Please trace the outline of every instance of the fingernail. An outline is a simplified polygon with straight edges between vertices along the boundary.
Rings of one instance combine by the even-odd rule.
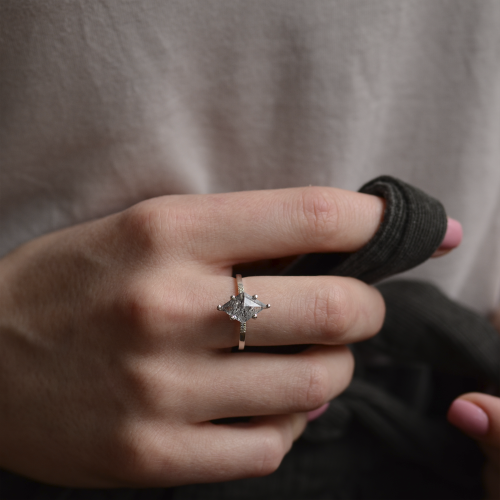
[[[488,415],[481,408],[467,400],[458,399],[453,402],[448,411],[448,421],[466,433],[475,436],[480,437],[487,434],[489,427],[489,422]]]
[[[431,257],[440,257],[448,253],[455,248],[460,244],[462,239],[463,233],[462,227],[460,223],[454,219],[448,217],[448,224],[446,233],[444,238],[440,246],[434,253]]]
[[[320,416],[328,409],[329,405],[329,403],[328,402],[315,410],[314,410],[307,413],[307,421],[310,422],[316,419]]]
[[[463,235],[463,231],[462,226],[456,219],[448,218],[448,224],[446,233],[444,238],[438,250],[449,250],[457,247],[461,243]]]

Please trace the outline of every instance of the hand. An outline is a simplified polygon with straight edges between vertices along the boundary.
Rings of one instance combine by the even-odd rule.
[[[496,500],[500,497],[500,398],[480,393],[470,393],[462,396],[453,402],[448,412],[449,421],[470,436],[477,440],[486,456],[487,460],[484,472],[484,483],[489,499]]]
[[[500,398],[480,393],[470,393],[462,396],[453,402],[448,412],[448,420],[471,437],[477,440],[486,456],[487,461],[485,466],[483,479],[489,500],[498,500],[500,496]],[[496,329],[500,332],[500,309],[497,310],[490,319]]]
[[[362,340],[376,333],[383,323],[384,303],[378,291],[354,279],[330,277],[253,277],[245,279],[245,290],[273,306],[248,324],[247,345],[321,344],[294,355],[229,352],[237,342],[239,325],[215,308],[235,293],[233,264],[313,252],[357,250],[370,240],[382,219],[383,201],[376,197],[329,188],[306,188],[216,195],[171,196],[152,199],[108,217],[43,236],[24,245],[0,261],[0,466],[41,481],[75,487],[168,486],[199,482],[212,482],[264,475],[274,471],[306,425],[306,414],[339,394],[350,382],[354,360],[344,344]],[[237,416],[254,416],[247,424],[215,425],[211,420]]]

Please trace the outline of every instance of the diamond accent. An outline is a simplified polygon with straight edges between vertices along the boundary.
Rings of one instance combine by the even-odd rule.
[[[265,304],[246,293],[241,293],[223,305],[220,310],[224,311],[231,317],[235,317],[239,322],[243,323],[251,319],[253,315],[255,315],[267,307]]]

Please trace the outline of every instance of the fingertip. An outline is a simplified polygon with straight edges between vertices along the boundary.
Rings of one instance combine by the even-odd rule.
[[[432,256],[434,258],[443,256],[447,254],[460,245],[463,237],[463,230],[462,226],[460,222],[452,218],[448,217],[447,230],[442,242],[438,248]]]
[[[329,406],[329,403],[325,403],[325,404],[318,408],[314,410],[307,413],[307,422],[310,422],[317,419],[318,418],[324,413],[325,413]]]
[[[301,436],[305,429],[307,425],[308,421],[308,414],[304,413],[297,413],[292,415],[292,425],[293,441],[295,441]]]
[[[462,240],[463,236],[463,230],[462,226],[460,222],[452,218],[448,218],[448,224],[446,233],[444,238],[438,250],[450,250],[455,248],[459,246]]]
[[[489,418],[486,412],[476,404],[464,399],[456,399],[451,405],[447,414],[447,418],[450,423],[466,433],[474,437],[483,437],[489,432]]]

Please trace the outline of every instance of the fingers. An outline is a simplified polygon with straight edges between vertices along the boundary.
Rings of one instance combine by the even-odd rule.
[[[191,422],[211,420],[228,417],[285,414],[315,410],[342,392],[351,381],[354,364],[351,352],[345,346],[331,347],[322,346],[308,349],[302,353],[291,355],[283,355],[256,353],[221,354],[209,364],[202,369],[202,377],[196,384],[199,388],[196,399],[196,404],[190,405],[187,412]]]
[[[227,425],[218,425],[208,422],[195,426],[190,426],[177,434],[175,439],[165,439],[157,429],[152,429],[143,441],[148,444],[147,448],[147,461],[131,473],[137,475],[138,468],[141,482],[149,486],[170,486],[166,478],[175,477],[175,485],[220,482],[268,475],[276,470],[293,443],[303,431],[307,423],[306,414],[296,414],[261,417],[257,417],[247,423]]]
[[[500,398],[484,394],[476,393],[470,393],[462,396],[453,402],[448,412],[448,420],[467,434],[477,439],[486,444],[500,449]]]
[[[470,436],[478,441],[483,451],[488,459],[483,472],[483,478],[488,500],[497,499],[500,488],[500,398],[480,393],[470,393],[461,396],[452,403],[448,412],[448,421]]]
[[[313,344],[337,345],[356,342],[367,339],[379,331],[384,321],[385,305],[382,297],[377,289],[352,278],[328,276],[318,277],[259,277],[243,278],[245,293],[258,295],[258,300],[272,306],[259,311],[256,320],[250,317],[246,323],[246,343],[250,346],[267,346]],[[172,318],[176,319],[176,329],[170,335],[175,337],[178,345],[183,344],[189,352],[228,348],[238,345],[240,321],[230,321],[230,316],[224,311],[217,310],[217,306],[230,302],[230,296],[236,294],[236,280],[231,277],[207,276],[201,281],[197,275],[187,275],[180,280],[160,278],[151,285],[135,288],[136,299],[126,301],[122,307],[128,311],[136,310],[144,317],[133,320],[143,329],[151,330],[154,338],[163,344],[165,339],[165,325],[172,324]]]
[[[319,344],[345,344],[363,340],[377,333],[383,324],[385,309],[384,301],[378,290],[357,280],[350,278],[324,276],[322,277],[254,277],[242,279],[247,294],[258,294],[258,300],[271,304],[271,308],[262,310],[256,319],[250,319],[247,323],[246,345],[266,346],[271,345]],[[240,326],[238,322],[226,322],[230,318],[222,312],[216,311],[218,322],[215,334],[209,337],[213,347],[230,347],[235,345],[234,331]],[[216,285],[222,291],[217,294],[222,304],[229,300],[229,291],[234,284],[234,279],[218,279]]]
[[[271,305],[270,309],[261,309],[256,319],[250,318],[247,322],[246,345],[267,346],[309,344],[324,344],[331,345],[351,343],[366,339],[377,333],[383,324],[385,309],[383,298],[377,289],[352,278],[327,276],[317,277],[261,277],[243,278],[245,293],[258,295],[258,300]],[[237,293],[234,277],[208,277],[202,281],[194,276],[183,280],[188,295],[180,301],[185,309],[176,312],[176,316],[189,318],[190,329],[182,333],[179,340],[186,343],[187,348],[216,349],[232,347],[238,344],[239,321],[230,321],[230,316],[224,311],[217,310],[217,306],[230,302],[230,296]],[[173,314],[174,306],[162,299],[164,315]],[[165,324],[168,318],[158,321],[159,325]]]
[[[365,245],[377,231],[383,215],[384,201],[374,196],[326,187],[306,187],[289,189],[232,193],[213,195],[196,195],[158,198],[141,203],[128,212],[135,218],[134,227],[149,231],[171,241],[169,247],[171,251],[181,250],[184,259],[187,252],[192,260],[229,265],[240,262],[315,252],[354,251]]]
[[[244,478],[267,476],[276,471],[281,463],[284,457],[290,450],[295,440],[302,434],[307,424],[307,418],[305,414],[291,414],[274,416],[258,417],[251,420],[248,424],[234,425],[218,425],[208,424],[201,429],[210,447],[207,451],[215,460],[218,465],[219,473],[214,477],[213,471],[207,470],[202,471],[207,482],[214,482]]]
[[[447,254],[460,245],[463,237],[463,232],[462,225],[456,220],[448,217],[448,221],[447,230],[442,242],[438,249],[434,253],[431,257],[436,258]]]

